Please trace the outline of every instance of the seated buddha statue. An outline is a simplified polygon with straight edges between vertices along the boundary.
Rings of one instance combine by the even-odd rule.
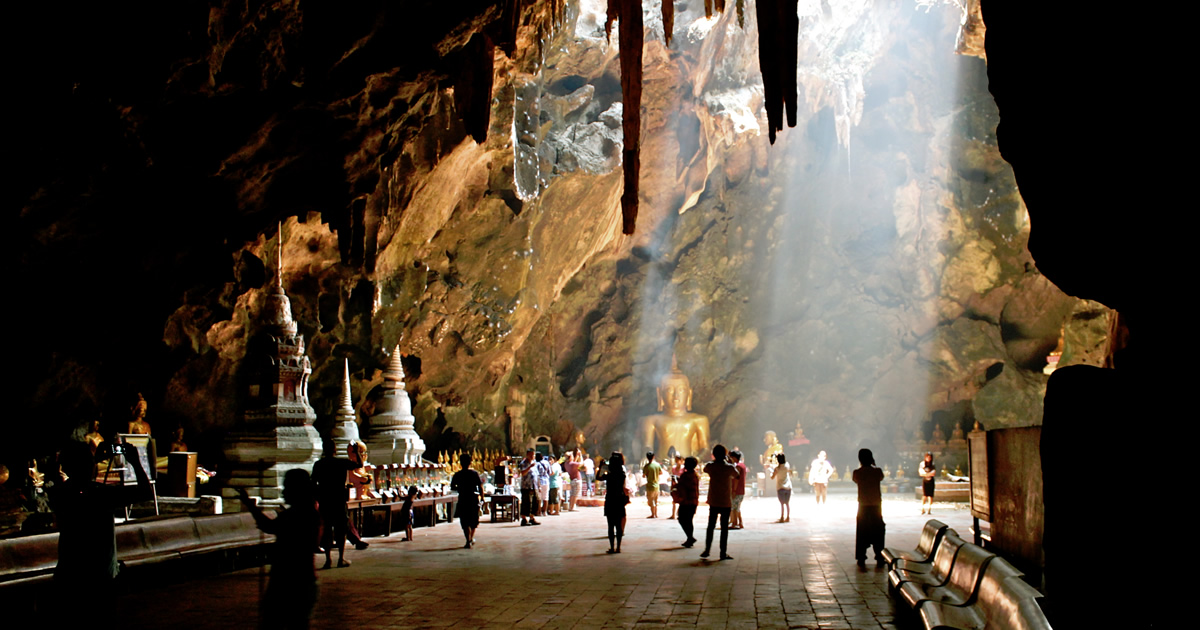
[[[705,416],[692,412],[692,390],[688,377],[679,370],[676,359],[673,354],[671,371],[664,377],[657,389],[658,414],[645,417],[641,422],[639,434],[646,449],[665,457],[673,447],[675,454],[685,457],[697,457],[707,451],[709,444],[709,419]]]
[[[138,393],[138,400],[131,409],[131,414],[132,418],[127,427],[127,433],[132,434],[138,434],[151,435],[150,425],[145,419],[147,408],[147,404],[142,394]]]
[[[770,476],[777,464],[776,455],[783,452],[783,446],[778,440],[775,432],[768,430],[764,436],[765,453],[759,458],[765,473]]]

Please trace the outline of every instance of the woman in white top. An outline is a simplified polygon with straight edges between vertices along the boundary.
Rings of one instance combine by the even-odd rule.
[[[779,452],[775,457],[778,463],[771,475],[776,483],[777,496],[781,504],[781,516],[778,522],[783,523],[790,521],[790,499],[792,490],[791,473],[791,466],[787,464],[785,454]]]

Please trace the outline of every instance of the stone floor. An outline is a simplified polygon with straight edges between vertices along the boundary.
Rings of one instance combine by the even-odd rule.
[[[312,620],[315,628],[421,628],[432,627],[493,628],[620,628],[657,626],[715,628],[905,628],[913,622],[895,618],[896,609],[886,590],[886,573],[869,561],[865,571],[855,565],[853,546],[856,503],[852,494],[831,494],[828,505],[816,507],[810,494],[795,495],[791,523],[779,524],[779,502],[769,498],[747,499],[744,508],[746,528],[730,532],[729,561],[705,561],[698,556],[702,548],[680,548],[683,535],[666,502],[659,506],[660,519],[650,520],[645,502],[631,504],[622,554],[607,555],[606,524],[600,508],[580,508],[577,512],[544,518],[540,528],[481,522],[475,548],[466,551],[458,524],[418,529],[413,542],[401,542],[399,535],[372,540],[369,550],[348,552],[349,568],[319,571],[320,599]],[[250,570],[168,585],[125,595],[120,603],[128,627],[228,628],[257,626],[257,604],[266,573]],[[888,497],[884,506],[888,546],[913,549],[926,518],[913,498]],[[967,536],[971,517],[963,504],[937,504],[934,515]],[[702,505],[695,523],[706,524],[707,509]]]

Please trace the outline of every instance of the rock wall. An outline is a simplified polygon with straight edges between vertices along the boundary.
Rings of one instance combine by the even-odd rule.
[[[43,445],[98,415],[109,432],[122,427],[134,393],[145,392],[159,439],[183,425],[199,448],[213,448],[236,417],[238,372],[262,287],[272,279],[281,219],[284,281],[314,365],[309,396],[325,424],[338,406],[342,359],[348,357],[359,420],[369,422],[389,348],[401,346],[419,430],[431,451],[462,445],[513,448],[540,434],[563,446],[580,434],[593,452],[627,444],[633,420],[654,410],[654,385],[675,352],[696,389],[695,410],[712,418],[714,435],[735,444],[752,445],[768,427],[784,433],[800,421],[809,437],[841,453],[866,443],[889,448],[894,439],[979,421],[990,427],[1039,423],[1045,358],[1066,330],[1064,362],[1099,363],[1106,354],[1107,309],[1065,296],[1039,273],[1026,249],[1031,227],[1011,172],[996,150],[996,117],[982,59],[954,54],[962,16],[948,5],[830,3],[830,10],[802,16],[798,124],[768,145],[753,11],[704,17],[703,1],[675,4],[673,43],[665,45],[659,3],[646,2],[638,233],[621,236],[622,109],[617,45],[604,37],[605,3],[580,0],[555,17],[556,3],[467,3],[457,12],[433,12],[434,3],[365,3],[334,9],[276,1],[159,9],[160,30],[140,31],[126,17],[101,8],[55,20],[31,8],[29,40],[53,51],[20,71],[30,97],[17,143],[29,158],[18,169],[22,207],[17,223],[18,293],[39,311],[17,347],[33,364],[17,381],[24,416],[13,443]],[[481,50],[494,55],[487,140],[478,144],[463,121]],[[486,34],[495,49],[470,42]]]

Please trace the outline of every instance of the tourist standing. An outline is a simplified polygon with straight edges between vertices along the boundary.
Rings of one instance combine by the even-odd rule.
[[[918,472],[922,482],[923,497],[921,514],[931,514],[935,488],[936,467],[934,463],[932,452],[927,452],[919,466]]]
[[[646,452],[646,463],[643,467],[643,472],[646,482],[646,491],[647,501],[651,512],[648,518],[657,518],[657,504],[660,492],[659,481],[661,475],[662,469],[661,465],[655,460],[653,452]]]
[[[483,485],[479,473],[471,469],[472,459],[471,454],[463,453],[460,457],[460,470],[453,475],[450,484],[450,490],[458,492],[458,498],[455,510],[455,516],[459,519],[466,541],[464,548],[471,549],[474,543],[474,536],[479,522],[480,502],[483,492]]]
[[[748,468],[743,461],[743,453],[739,450],[735,449],[730,454],[734,462],[740,473],[739,477],[734,482],[734,491],[731,508],[730,529],[741,529],[745,526],[742,518],[741,507],[745,496],[746,480],[748,472]]]
[[[627,472],[625,468],[623,453],[613,452],[608,463],[606,470],[597,476],[598,480],[606,481],[606,490],[604,502],[604,511],[607,521],[610,547],[607,553],[620,553],[622,540],[626,521],[626,506],[630,501],[626,488],[626,480]]]
[[[414,504],[418,491],[416,484],[408,487],[407,493],[402,503],[396,528],[404,530],[405,536],[401,541],[412,541],[414,536],[413,530],[415,517]],[[434,517],[436,520],[436,513]]]
[[[827,501],[827,485],[831,477],[835,473],[834,468],[827,458],[826,451],[822,450],[810,465],[809,482],[813,488],[817,504],[825,504]]]
[[[777,496],[781,506],[781,516],[779,520],[780,523],[790,522],[790,499],[792,491],[791,473],[792,469],[790,465],[786,461],[786,457],[784,453],[776,454],[777,465],[772,473],[772,478],[775,479]]]
[[[560,494],[562,469],[556,458],[551,455],[547,459],[549,470],[549,496],[548,498],[550,515],[560,515]]]
[[[592,459],[585,454],[580,454],[580,463],[582,470],[585,493],[590,496],[595,496],[595,465]]]
[[[314,490],[308,472],[302,469],[290,469],[284,476],[283,498],[288,507],[274,518],[268,518],[242,487],[237,490],[244,506],[252,515],[259,529],[277,538],[271,548],[271,563],[270,578],[261,603],[260,628],[308,628],[310,616],[317,599],[318,591],[312,551],[319,537],[320,519],[315,504]]]
[[[319,513],[323,527],[321,546],[325,551],[326,559],[323,568],[328,570],[332,565],[331,551],[336,547],[338,554],[338,567],[347,567],[351,565],[344,557],[344,550],[348,527],[347,490],[347,474],[360,468],[357,462],[336,457],[336,446],[332,440],[326,439],[323,443],[323,457],[314,464],[312,469],[311,482],[315,487],[315,494],[318,504]]]
[[[521,526],[541,524],[535,518],[538,512],[537,481],[538,473],[538,466],[535,460],[535,450],[531,448],[526,451],[525,457],[520,463],[519,470],[521,477],[520,485],[521,489]]]
[[[859,566],[864,568],[867,547],[873,547],[876,561],[882,562],[883,558],[881,554],[884,547],[885,530],[886,526],[882,518],[881,507],[882,502],[880,485],[883,479],[883,473],[875,464],[871,450],[861,448],[858,455],[861,467],[853,471],[852,477],[857,486],[859,507],[856,524],[856,533],[855,554]]]
[[[720,547],[720,560],[733,559],[727,552],[729,521],[731,511],[733,492],[733,484],[741,473],[734,463],[728,458],[726,446],[719,444],[712,448],[713,461],[705,466],[704,471],[710,478],[708,497],[709,515],[706,537],[706,545],[701,557],[706,559],[710,554],[716,523],[719,517],[721,524]]]
[[[535,459],[537,466],[537,491],[540,507],[538,515],[545,516],[548,514],[549,506],[549,480],[550,476],[549,461],[543,454],[537,453]]]
[[[674,457],[674,464],[670,471],[671,479],[672,513],[669,519],[675,519],[679,502],[676,498],[677,494],[675,491],[679,476],[685,471],[684,462],[684,458],[680,455],[676,454]]]
[[[698,508],[700,477],[696,470],[699,461],[693,457],[688,457],[684,462],[680,473],[677,477],[673,498],[678,505],[678,517],[679,523],[685,534],[686,538],[682,546],[690,548],[695,544],[693,519]]]
[[[568,457],[565,467],[569,480],[570,488],[570,493],[568,511],[575,511],[576,504],[582,490],[581,467],[579,450],[575,449]]]

